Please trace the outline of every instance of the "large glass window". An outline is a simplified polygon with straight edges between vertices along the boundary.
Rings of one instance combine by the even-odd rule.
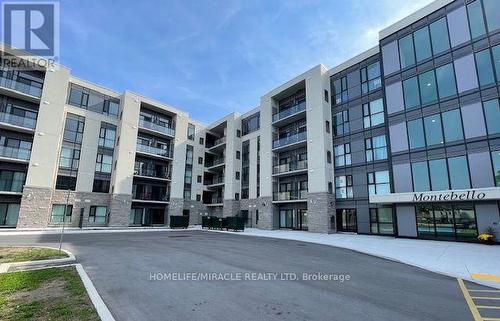
[[[439,113],[435,115],[429,116],[424,118],[425,133],[426,141],[428,146],[439,144],[443,144],[442,128],[441,123],[441,118]]]
[[[404,100],[405,104],[405,108],[411,108],[420,105],[420,101],[418,85],[417,77],[413,77],[403,82]]]
[[[195,137],[195,125],[190,123],[188,125],[187,138],[190,140],[194,141]]]
[[[97,156],[96,160],[95,171],[101,173],[111,173],[112,163],[112,156],[110,155],[106,155],[98,153]]]
[[[458,157],[448,158],[448,162],[449,174],[451,185],[451,189],[465,189],[470,188],[469,170],[467,160],[465,156],[460,156]]]
[[[428,165],[426,161],[422,162],[420,162],[412,163],[412,171],[413,183],[414,191],[417,192],[429,191],[430,189],[430,183],[429,178]]]
[[[107,207],[103,206],[91,206],[90,209],[88,221],[90,222],[97,223],[106,223]]]
[[[72,211],[73,207],[72,205],[58,204],[53,204],[52,209],[50,222],[53,223],[71,222]]]
[[[423,126],[422,119],[416,119],[418,120],[409,121],[407,124],[407,128],[408,132],[410,149],[420,148],[425,146],[425,138]]]
[[[476,62],[476,66],[479,78],[480,85],[483,86],[491,84],[495,82],[495,78],[494,74],[493,67],[491,60],[490,50],[489,49],[481,51],[475,54]]]
[[[491,32],[499,28],[500,28],[500,14],[499,16],[500,8],[500,2],[497,0],[483,0],[486,17],[489,32]]]
[[[16,227],[18,219],[19,214],[20,204],[10,203],[0,203],[0,226],[11,227]]]
[[[242,134],[245,135],[260,129],[260,113],[256,113],[256,114],[242,120]]]
[[[80,144],[82,142],[84,129],[85,119],[84,117],[79,116],[72,114],[68,114],[65,123],[65,127],[63,137],[64,141]]]
[[[494,99],[496,100],[492,100],[484,102],[483,104],[487,127],[488,134],[492,135],[500,133],[500,108],[498,99]]]
[[[378,99],[367,104],[363,104],[364,128],[368,128],[374,126],[384,123],[384,108],[382,99]]]
[[[15,192],[22,192],[23,186],[25,182],[26,174],[25,172],[5,170],[0,170],[0,191]]]
[[[449,64],[444,66],[443,66],[436,69],[436,75],[438,87],[439,94],[439,98],[443,99],[444,98],[458,94],[457,93],[457,89],[453,64]]]
[[[450,142],[464,139],[463,135],[462,122],[459,108],[455,110],[449,111],[442,114],[443,127],[444,131],[445,141]]]
[[[482,5],[481,0],[477,0],[467,5],[467,10],[469,19],[469,23],[471,35],[472,39],[478,37],[486,33],[486,30],[483,15]]]
[[[101,126],[99,136],[99,146],[102,147],[110,148],[114,148],[115,139],[116,135],[116,129],[114,125],[109,124],[105,123],[101,123]]]
[[[335,177],[336,198],[341,199],[353,198],[353,189],[352,178],[351,174],[346,176],[339,176]]]
[[[432,56],[429,31],[428,27],[424,27],[414,33],[414,40],[415,44],[416,58],[417,62],[419,62],[429,58]]]
[[[370,211],[370,226],[372,234],[379,234],[390,235],[394,234],[393,213],[391,208],[371,208]]]
[[[339,135],[343,135],[348,133],[350,129],[349,122],[349,114],[348,110],[346,110],[336,114],[334,117],[334,124],[333,128],[334,134],[335,136]]]
[[[335,163],[336,166],[342,166],[351,165],[351,154],[350,143],[348,143],[344,144],[338,145],[334,147]]]
[[[381,87],[381,79],[380,62],[376,62],[360,70],[361,74],[361,80],[362,94],[365,94],[373,90],[377,89]]]
[[[381,195],[390,194],[390,186],[389,171],[378,171],[376,172],[368,173],[368,187],[369,195]]]
[[[366,161],[369,162],[379,160],[383,160],[387,159],[387,146],[386,139],[385,135],[382,135],[370,138],[365,140],[366,157]]]
[[[62,147],[60,157],[59,163],[59,167],[67,169],[77,170],[79,166],[80,152],[80,150],[67,147]]]
[[[431,190],[436,191],[449,190],[448,174],[447,165],[445,159],[439,159],[437,160],[433,160],[429,161],[429,167],[431,182]]]
[[[81,108],[107,115],[117,117],[119,113],[119,100],[115,98],[107,96],[95,91],[76,85],[70,83],[70,91],[68,97],[68,104]]]
[[[409,35],[399,40],[399,48],[400,56],[401,68],[405,68],[411,66],[415,64],[415,54],[413,42],[413,38],[412,34]]]
[[[446,17],[445,17],[431,24],[430,26],[433,54],[436,55],[450,49],[450,44]]]
[[[492,152],[492,158],[494,173],[496,184],[498,186],[500,186],[500,151],[494,151],[496,152]]]
[[[432,70],[419,75],[420,93],[421,103],[426,104],[437,100],[437,89],[435,76],[433,70]]]
[[[418,236],[424,238],[455,239],[475,239],[478,234],[476,222],[476,215],[472,204],[464,203],[444,204],[423,204],[416,207],[416,215]]]
[[[494,63],[496,71],[496,76],[498,81],[500,81],[500,45],[497,46],[492,48],[492,51]]]

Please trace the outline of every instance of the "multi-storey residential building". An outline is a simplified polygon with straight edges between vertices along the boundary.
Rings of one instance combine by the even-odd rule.
[[[170,215],[189,215],[191,224],[198,224],[204,215],[245,217],[248,226],[266,229],[294,229],[328,233],[342,232],[453,240],[474,240],[479,233],[492,226],[500,238],[499,200],[500,196],[500,8],[498,0],[438,0],[380,32],[379,45],[331,69],[320,64],[262,96],[259,106],[244,114],[232,113],[209,125],[200,123],[181,110],[130,92],[118,93],[73,77],[66,67],[43,71],[15,71],[3,69],[0,86],[0,226],[24,228],[42,228],[62,225],[123,227],[167,225]]]

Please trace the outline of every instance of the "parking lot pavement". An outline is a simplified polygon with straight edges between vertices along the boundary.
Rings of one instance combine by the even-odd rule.
[[[168,232],[74,234],[65,236],[65,248],[74,253],[89,275],[97,289],[117,320],[352,320],[455,320],[475,320],[460,285],[455,278],[451,278],[406,265],[339,248],[302,242],[198,231]],[[21,235],[17,236],[0,236],[0,245],[57,245],[58,235]],[[235,278],[222,280],[180,280],[186,272],[195,272],[190,275],[210,273],[232,276],[253,273],[262,277],[249,280]],[[177,273],[179,280],[165,280],[172,272]],[[282,275],[296,275],[297,279],[282,280]],[[331,278],[311,280],[317,275]],[[482,299],[471,299],[477,302]]]

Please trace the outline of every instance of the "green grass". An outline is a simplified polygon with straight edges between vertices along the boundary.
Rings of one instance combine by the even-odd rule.
[[[100,320],[90,300],[78,274],[74,267],[66,267],[62,268],[53,268],[0,274],[0,321],[26,321],[30,320],[49,321],[62,321],[71,320],[96,321]]]
[[[0,247],[0,264],[4,263],[8,263],[30,261],[42,260],[60,258],[69,256],[65,252],[54,249],[45,248],[25,247]]]

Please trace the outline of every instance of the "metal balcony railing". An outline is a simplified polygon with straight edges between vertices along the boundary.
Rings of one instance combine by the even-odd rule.
[[[294,191],[277,192],[273,193],[273,200],[276,201],[281,201],[298,200],[302,200],[307,199],[308,190],[296,190]]]
[[[222,157],[215,159],[211,162],[208,162],[206,166],[207,167],[211,167],[219,165],[225,163],[225,157]]]
[[[0,146],[0,156],[17,159],[26,160],[30,160],[31,150],[5,146]]]
[[[175,129],[173,128],[168,127],[155,123],[147,121],[143,119],[139,119],[139,126],[143,128],[150,129],[167,135],[174,136],[175,136]]]
[[[36,125],[36,119],[24,117],[3,112],[0,112],[0,122],[2,122],[21,127],[31,129],[35,129]]]
[[[167,171],[158,171],[153,169],[149,169],[145,170],[146,169],[141,169],[137,170],[137,168],[134,172],[135,175],[142,176],[158,178],[167,179],[171,179],[171,173]]]
[[[220,184],[224,183],[225,179],[225,177],[223,176],[219,177],[218,177],[211,179],[213,180],[207,180],[205,183],[205,185],[211,185]]]
[[[219,145],[226,142],[226,138],[225,136],[220,138],[219,138],[214,141],[212,145],[207,146],[207,148],[211,148],[215,146]]]
[[[280,120],[303,111],[306,110],[306,103],[305,101],[298,104],[284,110],[275,114],[272,116],[273,122]]]
[[[284,164],[274,166],[273,169],[273,174],[280,174],[294,171],[299,170],[307,169],[308,164],[306,160],[302,160],[300,161],[296,161]]]
[[[273,149],[282,147],[306,140],[307,138],[307,132],[304,131],[296,134],[292,135],[279,139],[273,141]]]

